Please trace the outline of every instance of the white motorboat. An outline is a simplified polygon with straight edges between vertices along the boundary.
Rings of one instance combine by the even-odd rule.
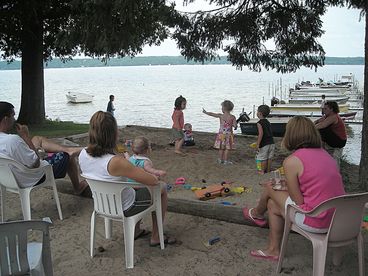
[[[88,103],[93,101],[93,97],[95,96],[89,94],[78,92],[69,92],[66,95],[68,102],[75,103]]]
[[[321,97],[311,96],[312,97],[302,96],[292,96],[294,97],[289,97],[289,103],[308,104],[314,103],[318,103],[320,104],[322,99]],[[326,96],[326,100],[329,101],[336,101],[339,105],[341,104],[345,104],[349,99],[349,97],[327,97],[327,94]]]
[[[292,117],[297,115],[301,116],[314,117],[321,117],[321,108],[320,104],[276,104],[273,106],[271,106],[271,111],[269,117]],[[349,104],[339,104],[340,113],[339,114],[341,117],[350,119],[354,118],[357,112],[349,111]]]
[[[347,92],[347,89],[339,88],[331,88],[313,87],[308,88],[298,89],[290,89],[290,94],[293,93],[315,94],[319,95],[326,94],[326,95],[331,94],[343,94]]]

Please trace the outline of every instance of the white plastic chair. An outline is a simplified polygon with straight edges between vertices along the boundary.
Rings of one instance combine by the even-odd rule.
[[[1,209],[2,223],[5,219],[5,207],[4,203],[5,201],[6,191],[7,191],[19,194],[20,198],[23,215],[24,220],[31,220],[30,193],[33,189],[45,187],[52,187],[54,196],[56,203],[59,215],[60,220],[64,219],[63,218],[58,195],[55,181],[52,168],[49,164],[45,165],[41,161],[41,167],[32,169],[26,167],[18,162],[0,153],[0,175],[1,205]],[[40,170],[44,171],[45,177],[45,181],[42,183],[32,187],[24,188],[20,186],[15,177],[11,169],[12,167],[16,167],[23,173],[32,175],[35,171]]]
[[[150,190],[152,199],[152,205],[143,211],[135,215],[128,217],[124,215],[122,203],[122,193],[125,187],[129,187],[140,188],[149,186],[134,182],[110,182],[92,179],[84,175],[82,175],[88,183],[91,189],[94,202],[94,210],[91,217],[90,256],[94,257],[95,237],[95,225],[96,215],[103,217],[105,221],[105,233],[106,239],[111,239],[112,233],[112,220],[123,222],[124,236],[125,250],[126,268],[134,268],[134,237],[136,224],[144,217],[154,212],[156,213],[161,249],[164,249],[164,242],[161,205],[161,185],[154,186],[150,186]]]
[[[333,263],[337,265],[340,264],[342,251],[337,247],[342,247],[357,241],[358,247],[359,273],[360,276],[364,275],[364,249],[363,238],[361,232],[361,228],[365,205],[368,201],[368,193],[363,193],[359,194],[353,194],[340,196],[327,200],[323,202],[312,210],[307,212],[294,205],[288,205],[285,218],[285,223],[284,232],[277,269],[277,272],[280,273],[282,268],[282,264],[287,244],[289,232],[292,230],[300,234],[312,242],[313,250],[313,276],[324,275],[327,250],[328,247],[336,248],[333,253]],[[295,224],[295,215],[297,212],[305,214],[309,216],[316,216],[322,212],[332,208],[335,209],[333,217],[327,233],[319,234],[309,232],[302,229]]]
[[[30,221],[23,221],[9,222],[0,224],[0,275],[39,275],[52,276],[53,272],[50,247],[49,234],[49,226],[52,222],[47,218],[49,220],[41,221],[32,220]],[[42,242],[29,242],[30,231],[38,232],[42,232]]]

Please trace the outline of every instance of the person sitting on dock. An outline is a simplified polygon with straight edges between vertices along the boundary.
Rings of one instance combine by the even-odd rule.
[[[322,140],[324,143],[324,147],[332,156],[336,161],[339,167],[343,148],[346,144],[347,139],[347,135],[345,125],[343,121],[339,115],[339,108],[337,102],[333,101],[327,101],[324,106],[323,109],[324,116],[314,122],[321,135]]]

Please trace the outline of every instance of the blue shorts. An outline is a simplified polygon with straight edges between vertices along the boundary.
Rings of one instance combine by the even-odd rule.
[[[58,153],[54,153],[46,158],[45,159],[52,167],[55,179],[62,178],[64,178],[66,174],[69,161],[70,157],[68,153],[64,152],[56,152]]]

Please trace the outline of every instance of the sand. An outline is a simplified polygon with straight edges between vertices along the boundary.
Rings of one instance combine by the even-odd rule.
[[[114,222],[112,240],[105,240],[103,219],[97,219],[96,247],[104,247],[104,252],[98,252],[94,258],[89,257],[89,248],[90,216],[93,209],[93,200],[74,196],[68,179],[56,180],[64,218],[63,222],[59,220],[51,190],[45,189],[35,190],[31,195],[32,218],[50,217],[53,222],[51,229],[51,248],[55,275],[232,275],[274,275],[276,268],[276,262],[257,260],[249,256],[249,250],[265,248],[269,230],[246,225],[251,223],[241,217],[241,206],[254,206],[261,190],[259,182],[270,178],[270,174],[261,176],[256,173],[254,157],[255,153],[249,145],[255,141],[255,137],[236,137],[237,149],[230,153],[230,158],[234,164],[226,166],[215,163],[219,152],[212,148],[215,134],[194,132],[196,142],[196,146],[185,149],[187,156],[183,157],[175,154],[172,146],[168,145],[170,138],[170,129],[128,126],[121,130],[121,141],[143,135],[151,140],[153,149],[151,157],[155,167],[168,171],[164,181],[172,185],[169,195],[169,211],[164,225],[165,233],[174,236],[180,241],[178,245],[168,246],[164,250],[149,247],[149,236],[135,241],[135,268],[130,270],[125,269],[124,246],[121,223]],[[300,236],[294,234],[290,236],[283,274],[291,275],[312,275],[312,248],[310,243]],[[185,177],[187,183],[194,187],[200,187],[225,181],[231,183],[232,187],[247,187],[249,192],[240,194],[232,194],[226,197],[212,199],[204,202],[197,199],[192,191],[174,184],[177,177]],[[345,248],[345,257],[341,267],[332,266],[331,253],[327,257],[326,275],[358,275],[358,266],[356,244]],[[22,219],[19,196],[7,193],[7,219],[12,220]],[[350,181],[352,186],[356,185],[356,166],[342,167],[344,178]],[[283,158],[289,154],[280,149],[280,140],[276,139],[276,156],[273,168],[281,167]],[[82,145],[87,144],[85,134],[74,137],[68,137],[68,141]],[[220,241],[211,246],[204,245],[212,237],[219,237]],[[150,220],[146,218],[143,222],[143,228],[150,229]],[[222,201],[230,202],[232,206],[223,206]],[[216,219],[203,218],[199,215]],[[364,237],[368,239],[365,231]],[[365,249],[368,249],[365,241]]]

